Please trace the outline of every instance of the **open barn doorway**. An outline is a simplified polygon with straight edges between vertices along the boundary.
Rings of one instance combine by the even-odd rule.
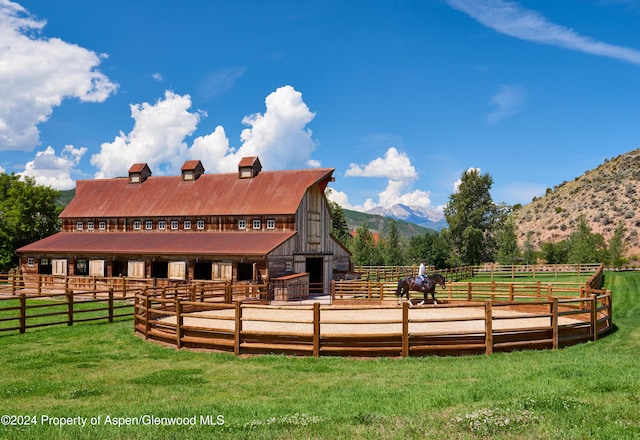
[[[323,257],[306,257],[306,267],[305,271],[309,273],[309,291],[310,295],[322,295],[324,292],[324,287],[323,283],[324,279],[323,268]]]

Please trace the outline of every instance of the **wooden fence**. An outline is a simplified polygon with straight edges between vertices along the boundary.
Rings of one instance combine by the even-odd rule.
[[[121,295],[116,294],[112,289],[102,292],[78,292],[68,291],[49,300],[35,299],[24,294],[13,296],[0,296],[0,332],[15,332],[24,333],[28,329],[40,327],[64,324],[71,326],[75,323],[100,320],[111,322],[116,318],[133,316],[133,310],[132,305],[122,300]]]
[[[236,353],[274,353],[294,355],[402,356],[453,354],[490,354],[497,351],[550,348],[554,349],[601,337],[612,330],[611,293],[601,290],[590,290],[585,297],[546,300],[524,304],[519,301],[467,301],[435,306],[410,307],[406,301],[402,307],[361,305],[337,306],[315,304],[298,306],[266,306],[238,302],[234,304],[197,302],[178,297],[164,298],[149,294],[135,295],[135,332],[146,338],[182,347],[206,349]],[[522,321],[530,321],[524,327]]]
[[[557,275],[569,275],[573,274],[580,275],[596,272],[601,267],[601,263],[585,264],[546,264],[524,265],[502,265],[494,263],[487,263],[482,265],[440,269],[435,269],[431,266],[427,268],[428,273],[439,273],[446,277],[448,281],[457,281],[468,278],[477,277],[502,278],[535,277],[539,275],[547,276],[551,274]],[[360,275],[360,280],[376,282],[396,281],[406,276],[418,274],[418,266],[412,266],[356,266],[354,272]]]

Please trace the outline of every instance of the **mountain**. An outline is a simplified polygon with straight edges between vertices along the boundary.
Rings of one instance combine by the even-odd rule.
[[[575,231],[580,215],[584,216],[593,233],[601,233],[608,244],[617,226],[622,222],[626,229],[624,240],[626,249],[625,256],[640,256],[640,243],[637,230],[640,225],[640,148],[609,160],[569,182],[566,181],[552,188],[548,188],[545,195],[536,199],[514,212],[520,246],[525,242],[528,233],[533,232],[533,243],[539,248],[542,242],[557,242],[567,238]]]
[[[425,228],[431,229],[440,230],[447,226],[447,224],[443,214],[432,209],[417,207],[412,207],[401,204],[396,204],[388,208],[386,208],[379,206],[365,212],[367,213],[387,217],[412,223]]]
[[[402,220],[397,220],[379,215],[350,210],[342,208],[349,230],[354,231],[359,227],[365,225],[371,232],[385,235],[389,230],[391,222],[395,220],[399,236],[406,239],[419,235],[423,235],[429,232],[436,232],[435,230],[427,228]]]

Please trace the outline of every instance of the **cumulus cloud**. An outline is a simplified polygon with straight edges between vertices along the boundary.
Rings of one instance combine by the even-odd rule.
[[[395,147],[391,147],[385,152],[384,157],[374,159],[366,164],[360,165],[352,163],[345,173],[346,177],[361,177],[384,178],[388,180],[386,188],[378,194],[377,202],[371,198],[366,199],[362,205],[351,205],[346,194],[333,189],[329,199],[346,208],[361,211],[367,211],[377,206],[390,207],[396,204],[401,204],[413,207],[431,208],[430,192],[417,189],[410,192],[413,183],[419,176],[406,153],[399,152]]]
[[[417,173],[409,158],[404,153],[400,153],[396,148],[390,147],[385,153],[384,158],[377,158],[364,165],[359,165],[352,163],[344,175],[348,176],[371,177],[383,177],[396,180],[413,180],[417,178]]]
[[[524,104],[526,92],[523,87],[516,85],[502,85],[497,93],[491,98],[491,103],[495,108],[487,117],[487,121],[492,124],[496,123],[519,112]]]
[[[504,34],[517,38],[538,43],[562,47],[568,49],[610,58],[633,64],[640,64],[640,51],[634,49],[606,43],[579,34],[572,29],[552,22],[537,12],[523,7],[515,2],[500,0],[446,0],[449,5],[468,15],[482,24]]]
[[[154,104],[146,103],[131,105],[131,115],[135,122],[132,131],[128,134],[121,132],[111,143],[102,143],[100,153],[92,156],[91,163],[99,169],[95,176],[100,178],[126,175],[131,163],[146,162],[155,174],[175,174],[186,159],[200,159],[208,172],[234,172],[241,158],[247,156],[259,156],[262,164],[266,169],[300,168],[311,165],[320,166],[319,162],[312,160],[311,156],[316,147],[311,130],[305,127],[315,116],[303,101],[302,94],[290,86],[283,86],[266,97],[266,112],[246,116],[241,122],[248,126],[241,134],[242,144],[237,149],[231,146],[223,127],[219,126],[211,133],[196,137],[190,147],[186,139],[194,133],[201,119],[207,116],[203,111],[191,111],[191,99],[189,95],[182,96],[169,91],[165,92],[165,97]]]
[[[163,167],[169,165],[169,170],[172,174],[183,164],[188,149],[185,138],[194,132],[202,116],[201,112],[190,112],[191,100],[189,95],[182,96],[166,90],[164,98],[159,100],[154,104],[145,103],[130,105],[131,115],[135,122],[132,130],[128,135],[122,132],[110,143],[103,143],[99,152],[91,157],[91,164],[95,166],[100,170],[95,174],[97,178],[120,176],[126,175],[128,169],[133,163],[144,162],[148,164],[154,173],[163,174]]]
[[[118,86],[96,69],[105,56],[56,38],[46,38],[39,35],[47,22],[35,18],[24,8],[18,4],[7,0],[0,0],[0,107],[0,150],[17,150],[30,151],[39,144],[39,134],[38,125],[48,119],[54,108],[60,105],[64,99],[76,98],[83,102],[102,102],[114,92]]]
[[[24,172],[20,173],[23,176],[33,177],[39,185],[50,186],[56,189],[64,190],[73,188],[75,185],[75,180],[71,178],[71,174],[79,163],[82,157],[87,151],[86,147],[76,148],[71,145],[66,145],[61,152],[59,156],[57,156],[53,147],[49,146],[43,151],[38,151],[34,160],[26,163]]]

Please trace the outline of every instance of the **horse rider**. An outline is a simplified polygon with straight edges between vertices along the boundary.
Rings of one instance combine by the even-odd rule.
[[[425,260],[422,260],[419,267],[418,276],[422,282],[424,285],[424,283],[426,280],[426,275],[427,275],[426,271]]]

